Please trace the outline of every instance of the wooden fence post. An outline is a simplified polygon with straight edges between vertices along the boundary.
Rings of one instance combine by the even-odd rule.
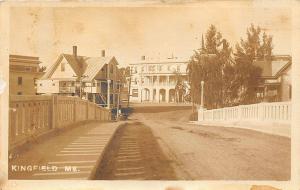
[[[55,95],[53,95],[51,99],[51,104],[52,104],[50,113],[51,115],[51,128],[53,129],[57,127],[57,96]]]

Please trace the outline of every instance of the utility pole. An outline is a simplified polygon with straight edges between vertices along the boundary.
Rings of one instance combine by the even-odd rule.
[[[193,88],[191,96],[192,102],[192,114],[194,118],[195,109],[194,108],[195,104],[194,99],[194,90]]]
[[[120,100],[121,90],[121,86],[119,83],[119,92],[118,96],[117,109],[117,115],[116,116],[118,120],[119,112]]]
[[[130,68],[130,71],[129,76],[130,74],[129,81],[128,94],[128,98],[127,102],[128,100],[127,104],[127,108],[129,108],[130,97],[131,95],[130,96],[131,87],[131,83],[132,77],[131,79],[132,74],[131,76],[132,70],[132,68]]]
[[[110,78],[110,73],[109,75],[110,71],[110,66],[108,62],[107,67],[107,109],[110,109],[110,81],[111,83],[109,76]]]
[[[201,108],[204,108],[204,81],[201,81]]]

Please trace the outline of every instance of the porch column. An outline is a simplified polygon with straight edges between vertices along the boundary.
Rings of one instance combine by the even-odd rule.
[[[149,88],[149,102],[153,101],[153,88]]]
[[[111,82],[108,78],[107,83],[107,109],[110,109],[110,82]]]
[[[140,102],[144,101],[143,100],[143,89],[141,87],[140,92]]]
[[[157,97],[156,99],[157,95],[157,91],[156,88],[153,88],[152,91],[153,96],[152,97],[153,102],[157,101]],[[154,95],[154,91],[155,89],[155,93]]]
[[[115,89],[113,87],[113,92],[112,97],[113,95],[112,99],[113,101],[112,102],[114,108],[115,106],[115,102],[116,104],[115,100],[116,94],[115,93]]]
[[[166,91],[166,95],[165,93],[166,97],[166,103],[169,103],[169,90],[171,90],[167,88]]]
[[[264,86],[264,102],[267,102],[267,94],[268,90],[267,86]]]
[[[156,102],[160,102],[160,94],[159,89],[156,89]]]

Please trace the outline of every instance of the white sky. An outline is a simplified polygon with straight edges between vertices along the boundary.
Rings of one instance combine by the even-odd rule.
[[[289,6],[276,6],[274,2],[270,7],[270,1],[262,3],[241,1],[225,1],[215,2],[202,1],[204,3],[166,6],[128,7],[76,7],[72,8],[62,7],[15,7],[11,9],[10,54],[16,54],[38,56],[45,66],[54,62],[60,53],[72,53],[72,45],[78,45],[78,55],[95,56],[100,56],[102,48],[106,50],[106,54],[115,56],[122,67],[130,62],[139,60],[143,54],[147,57],[164,58],[174,55],[181,58],[188,58],[193,54],[193,50],[200,47],[202,33],[205,33],[210,24],[214,24],[223,35],[233,46],[240,38],[245,36],[246,29],[252,23],[259,25],[269,34],[273,36],[274,54],[291,54],[291,10]]]

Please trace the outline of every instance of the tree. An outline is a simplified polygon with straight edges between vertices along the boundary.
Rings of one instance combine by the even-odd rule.
[[[121,67],[123,68],[119,68],[118,71],[118,78],[122,84],[125,84],[127,81],[127,77],[131,76],[130,75],[130,67]]]
[[[186,91],[185,87],[183,83],[183,75],[178,72],[179,71],[174,71],[173,74],[174,74],[176,83],[175,88],[175,100],[178,104],[178,102],[183,102],[184,100],[184,96]]]
[[[194,55],[190,59],[187,69],[189,81],[190,83],[193,102],[200,104],[200,97],[201,81],[205,82],[204,88],[205,106],[207,108],[215,108],[222,107],[224,102],[223,99],[227,92],[224,88],[227,84],[224,84],[224,77],[226,78],[229,73],[230,75],[229,69],[226,68],[232,68],[231,60],[231,56],[232,50],[227,40],[222,38],[222,34],[218,32],[215,26],[211,25],[206,33],[205,38],[205,42],[202,36],[202,42],[201,49],[194,51]]]
[[[270,61],[271,59],[273,46],[272,45],[272,37],[265,33],[261,34],[261,30],[259,26],[255,27],[252,23],[251,26],[247,30],[247,39],[241,39],[240,44],[236,44],[235,63],[235,73],[236,73],[234,81],[234,85],[236,89],[238,96],[238,102],[242,104],[248,104],[257,102],[256,95],[257,90],[256,89],[259,84],[259,77],[261,76],[262,70],[261,68],[253,63],[257,60],[261,60]]]

